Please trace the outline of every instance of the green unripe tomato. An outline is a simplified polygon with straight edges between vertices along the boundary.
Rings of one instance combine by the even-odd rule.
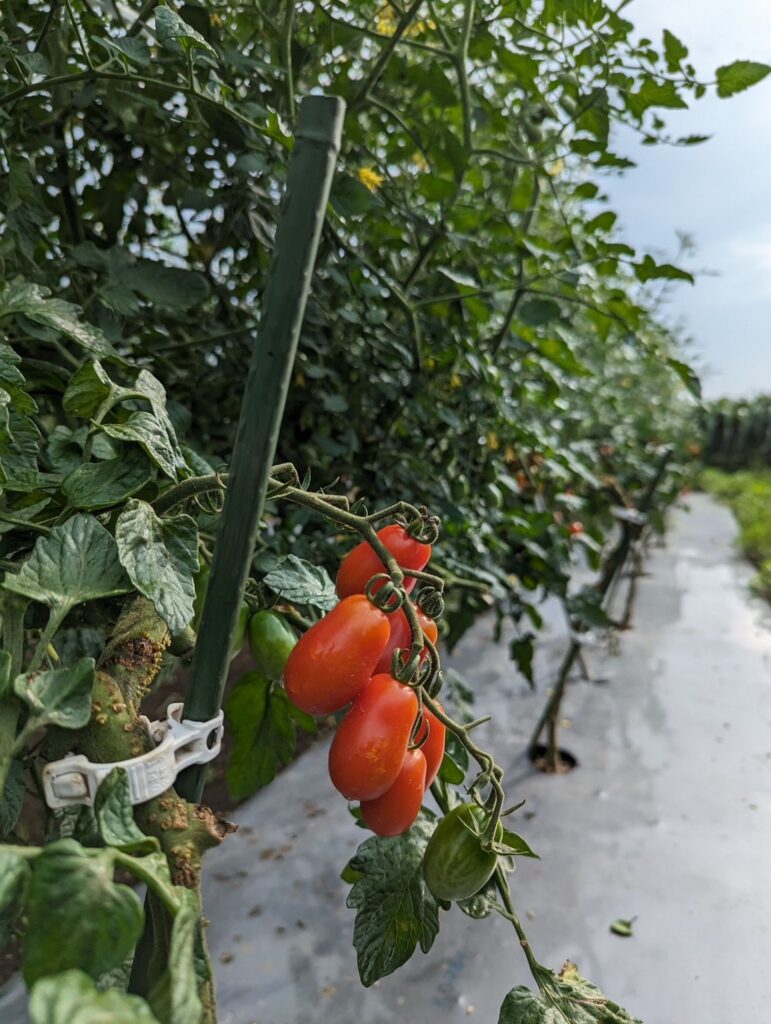
[[[258,670],[270,679],[279,679],[283,674],[286,662],[297,641],[295,634],[282,615],[270,610],[261,610],[252,617],[249,627],[250,648]]]
[[[428,842],[423,861],[423,873],[428,888],[437,899],[455,901],[470,898],[486,884],[494,872],[497,862],[497,855],[493,852],[485,852],[480,846],[480,836],[489,820],[487,813],[475,804],[467,803],[453,809],[441,820]],[[500,841],[503,831],[499,821],[495,836],[496,842]]]

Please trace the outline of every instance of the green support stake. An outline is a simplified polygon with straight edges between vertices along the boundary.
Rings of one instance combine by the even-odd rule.
[[[207,721],[221,709],[230,656],[230,642],[242,601],[257,537],[269,475],[273,462],[290,379],[342,132],[345,104],[340,98],[314,95],[303,98],[298,115],[295,149],[292,154],[256,342],[253,349],[241,409],[226,495],[193,662],[191,681],[183,717],[197,721]],[[177,779],[177,791],[188,800],[201,801],[205,766],[192,766]]]

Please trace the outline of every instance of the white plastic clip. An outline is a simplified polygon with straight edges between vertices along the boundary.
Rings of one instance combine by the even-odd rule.
[[[43,785],[48,806],[55,809],[77,804],[92,805],[99,785],[116,766],[127,771],[131,805],[144,803],[169,789],[183,770],[191,765],[209,763],[220,752],[223,730],[223,712],[205,723],[181,719],[183,703],[169,705],[166,720],[150,722],[145,718],[144,723],[156,747],[141,756],[114,763],[96,763],[81,755],[72,755],[46,765],[43,771]]]

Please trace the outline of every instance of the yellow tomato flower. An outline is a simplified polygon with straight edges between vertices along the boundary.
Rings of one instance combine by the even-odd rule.
[[[390,4],[387,4],[378,11],[376,26],[378,33],[384,35],[393,36],[395,33],[397,22],[396,12]]]
[[[412,164],[421,172],[427,172],[429,169],[429,163],[420,151],[415,151],[412,156],[411,159]]]
[[[491,431],[487,436],[487,445],[489,449],[493,451],[497,450],[500,446],[500,442],[498,437],[496,433]]]
[[[382,184],[385,177],[372,168],[368,167],[363,167],[358,170],[358,179],[366,188],[372,192],[376,191],[378,187]]]
[[[458,373],[453,373],[451,377],[450,383],[452,388],[457,389],[462,387],[462,379]]]

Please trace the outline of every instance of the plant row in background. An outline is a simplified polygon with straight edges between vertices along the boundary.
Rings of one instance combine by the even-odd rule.
[[[678,493],[697,385],[680,340],[659,314],[660,289],[691,275],[624,242],[602,192],[602,176],[633,165],[614,145],[621,125],[646,144],[669,140],[662,115],[705,93],[682,42],[666,31],[658,43],[636,38],[632,23],[603,0],[504,3],[182,4],[171,6],[18,0],[0,10],[0,253],[4,269],[0,300],[0,557],[3,576],[0,735],[0,930],[4,942],[21,942],[34,1024],[70,1021],[75,1007],[144,1024],[208,1024],[217,1017],[199,895],[201,856],[228,836],[229,826],[207,807],[186,802],[173,791],[134,806],[120,769],[103,781],[92,803],[47,812],[42,797],[44,765],[73,750],[102,764],[140,756],[152,743],[141,716],[143,700],[194,646],[250,348],[258,326],[299,96],[320,88],[348,102],[345,136],[278,449],[305,477],[284,465],[274,474],[241,617],[261,669],[234,687],[226,711],[235,743],[228,778],[240,796],[255,792],[293,755],[296,729],[314,730],[313,712],[279,677],[351,604],[388,617],[388,643],[407,653],[345,696],[356,701],[384,674],[410,707],[406,749],[400,724],[389,771],[421,763],[445,726],[446,751],[431,789],[433,802],[402,835],[367,838],[346,869],[361,978],[368,986],[432,943],[450,899],[473,916],[501,913],[514,928],[539,990],[513,989],[501,1009],[501,1024],[549,1018],[632,1020],[568,967],[558,977],[537,963],[511,902],[505,870],[528,845],[505,827],[501,768],[476,740],[463,686],[442,678],[427,620],[438,620],[449,648],[489,609],[513,625],[512,660],[530,682],[545,596],[563,601],[574,633],[610,626],[601,586],[571,587],[575,568],[620,569],[638,538],[618,527],[643,506],[653,527]],[[372,522],[417,530],[424,505],[443,525],[428,574],[379,549]],[[376,583],[339,602],[332,579],[354,531],[373,549],[384,597],[402,608],[377,609]],[[728,97],[768,74],[766,66],[741,60],[717,71],[717,93]],[[148,885],[146,911],[116,870]],[[459,865],[469,887],[442,886]],[[134,956],[143,931],[153,955]],[[674,452],[665,476],[658,474],[664,449]]]

